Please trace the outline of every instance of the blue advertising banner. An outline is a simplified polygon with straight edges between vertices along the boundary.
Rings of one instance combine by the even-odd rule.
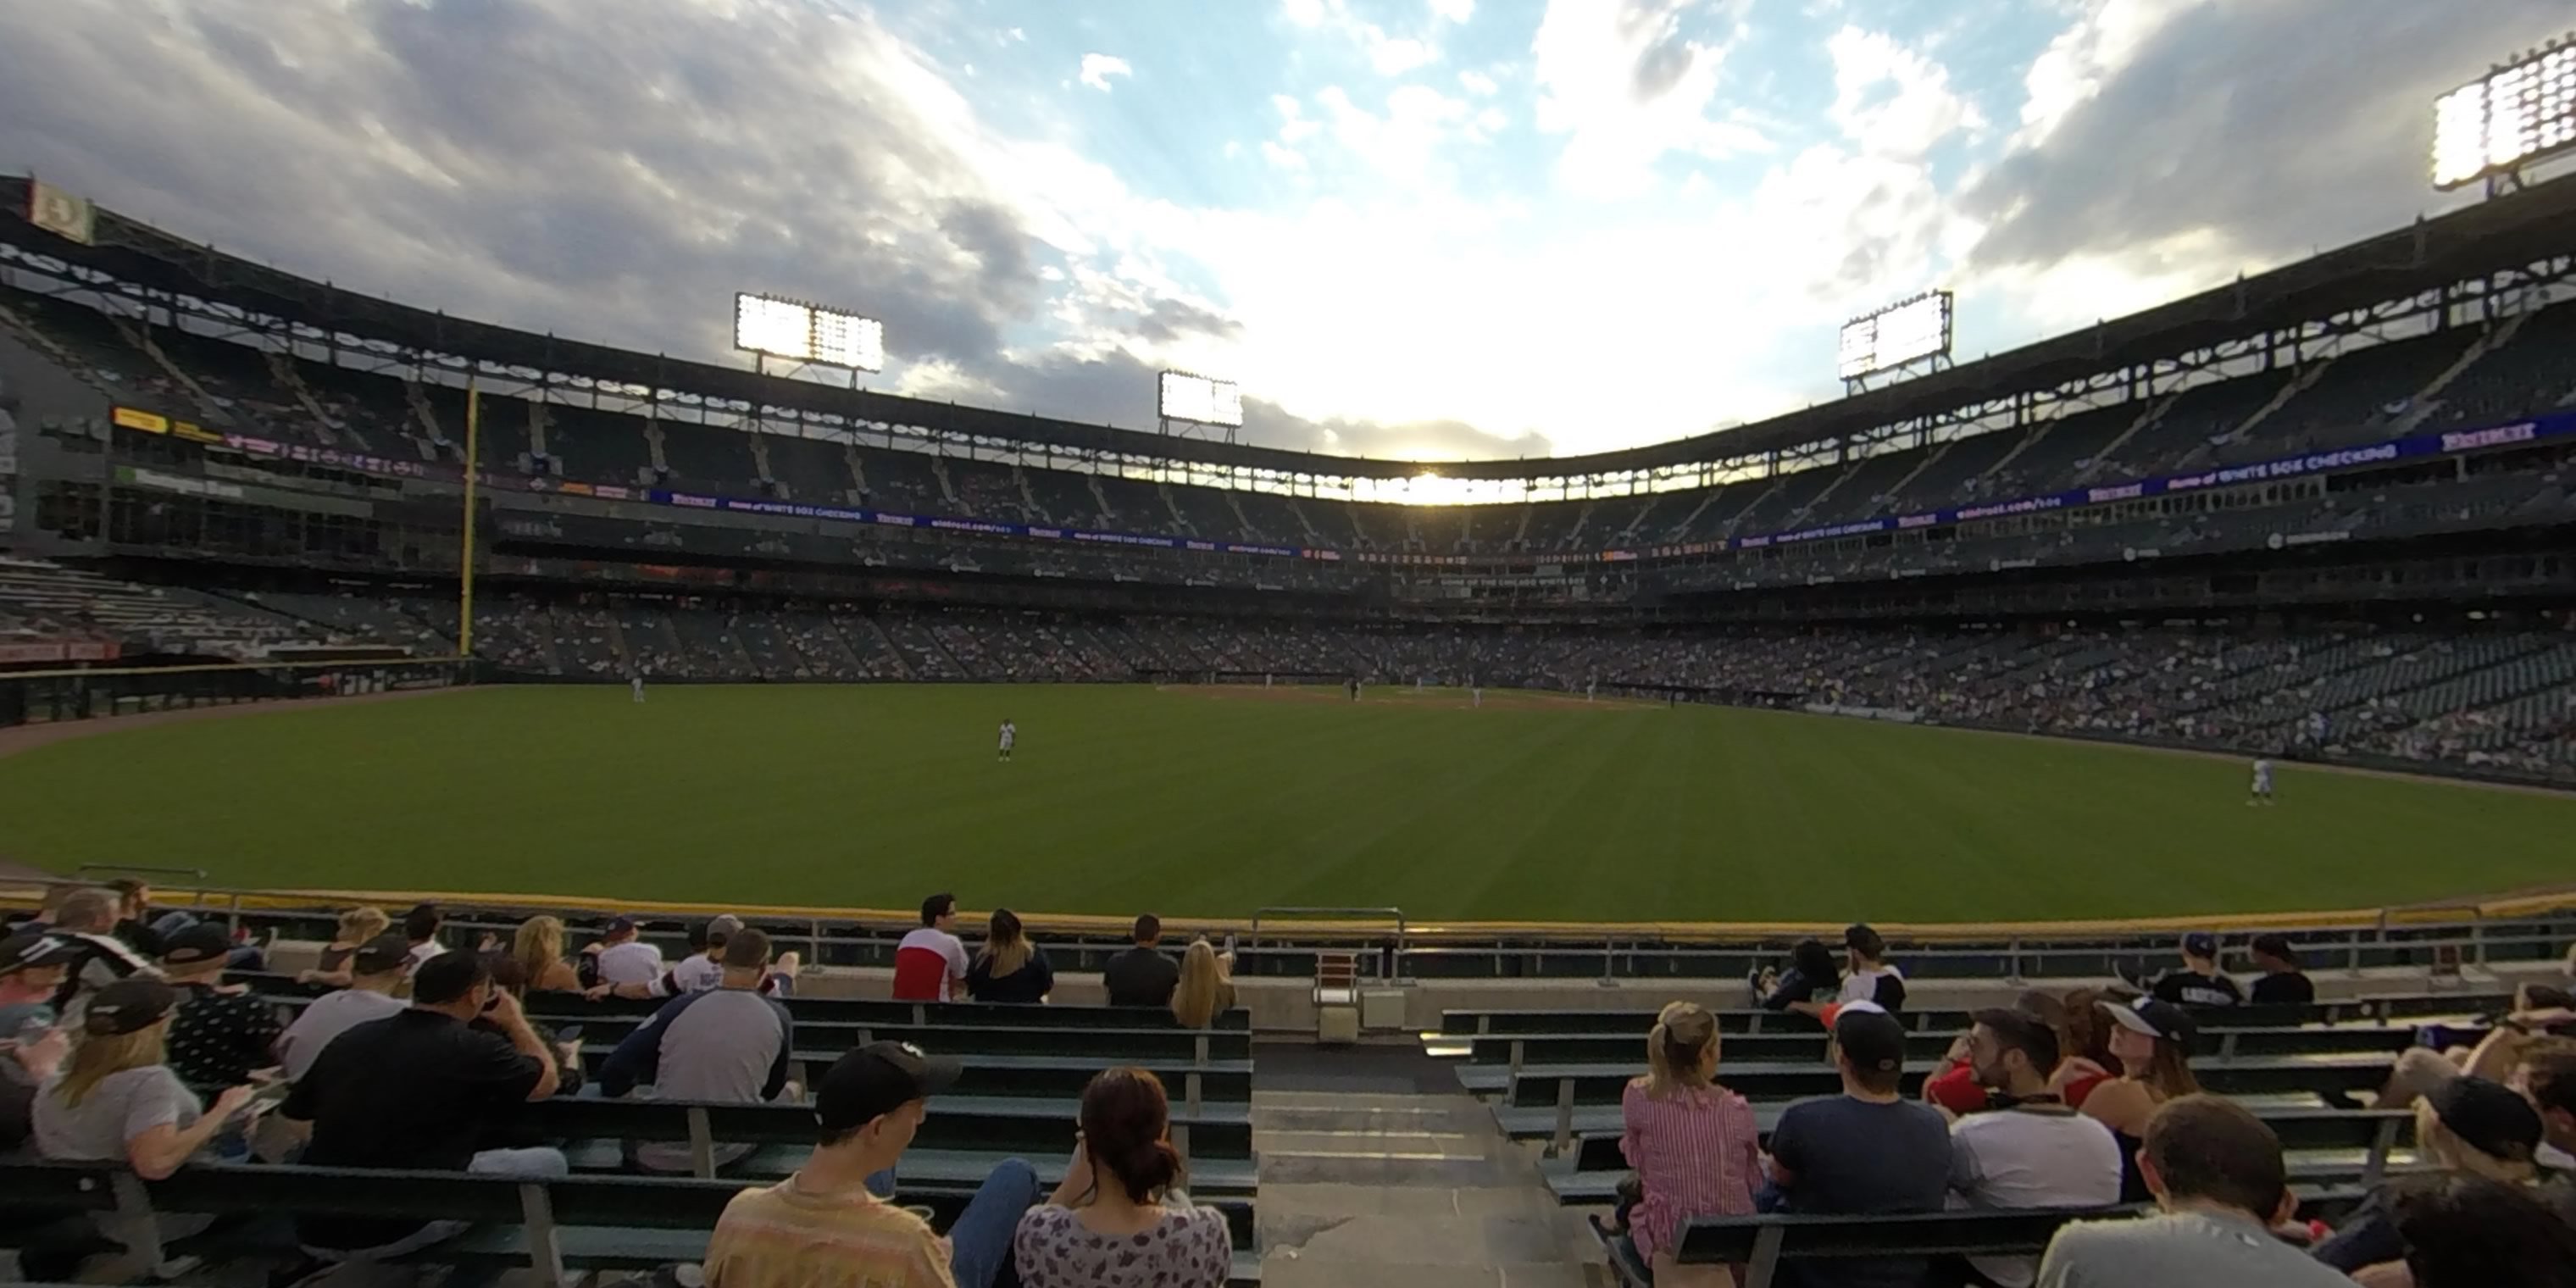
[[[1757,550],[1776,546],[2049,511],[2311,475],[2406,460],[2497,448],[2576,434],[2576,412],[2557,412],[2492,427],[2414,435],[2367,445],[2285,457],[2185,475],[2172,475],[1923,513],[1888,516],[1779,533],[1757,534],[1697,545],[1604,553],[1603,559],[1633,559],[1643,554],[1696,553],[1718,549]]]

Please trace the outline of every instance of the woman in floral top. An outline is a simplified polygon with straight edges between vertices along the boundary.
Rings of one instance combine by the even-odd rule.
[[[1735,1282],[1726,1266],[1680,1266],[1672,1260],[1681,1225],[1692,1216],[1752,1215],[1760,1161],[1756,1121],[1746,1099],[1713,1083],[1719,1056],[1718,1027],[1712,1014],[1694,1003],[1676,1002],[1664,1007],[1648,1039],[1649,1075],[1635,1080],[1624,1090],[1622,1153],[1637,1173],[1644,1195],[1629,1215],[1631,1235],[1640,1255],[1652,1266],[1657,1288],[1727,1288]]]
[[[1103,1070],[1087,1087],[1080,1106],[1080,1134],[1066,1176],[1045,1204],[1030,1209],[1019,1223],[1014,1242],[1014,1265],[1026,1288],[1218,1288],[1229,1279],[1232,1257],[1231,1235],[1222,1214],[1213,1208],[1189,1206],[1179,1187],[1185,1175],[1182,1162],[1168,1140],[1168,1098],[1156,1075],[1134,1067]]]

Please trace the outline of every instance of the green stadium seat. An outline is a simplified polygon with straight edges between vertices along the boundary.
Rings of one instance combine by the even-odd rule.
[[[702,1257],[708,1235],[726,1204],[746,1186],[740,1180],[583,1175],[540,1182],[460,1173],[248,1165],[187,1166],[163,1181],[145,1182],[121,1169],[91,1164],[0,1162],[0,1208],[17,1219],[57,1218],[118,1209],[201,1213],[224,1218],[213,1231],[172,1244],[174,1252],[293,1261],[298,1252],[290,1214],[453,1219],[475,1222],[475,1229],[406,1260],[432,1264],[466,1264],[528,1269],[545,1285],[563,1285],[578,1271],[639,1270]],[[1216,1199],[1236,1242],[1236,1282],[1258,1280],[1251,1207],[1241,1200]],[[922,1196],[945,1220],[952,1219],[963,1192]]]

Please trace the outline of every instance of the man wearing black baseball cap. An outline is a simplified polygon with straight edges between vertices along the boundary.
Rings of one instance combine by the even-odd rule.
[[[14,1150],[27,1140],[32,1130],[32,1105],[37,1090],[56,1073],[68,1050],[68,1035],[55,1024],[56,1016],[48,1001],[32,1000],[0,1004],[0,1151]]]
[[[1784,1110],[1771,1137],[1772,1176],[1780,1194],[1774,1210],[1803,1214],[1883,1214],[1939,1211],[1945,1206],[1952,1161],[1948,1124],[1937,1110],[1899,1094],[1905,1059],[1904,1027],[1873,1002],[1842,1003],[1833,1023],[1835,1055],[1843,1086],[1842,1095],[1801,1100]],[[1797,1282],[1807,1288],[1908,1288],[1921,1282],[1930,1268],[1923,1258],[1835,1258],[1799,1264]]]
[[[43,931],[19,931],[0,941],[0,1005],[41,1002],[51,1007],[79,953],[71,943]]]
[[[2168,972],[2156,980],[2151,991],[2156,999],[2177,1005],[2209,1007],[2238,1005],[2244,1000],[2240,987],[2220,970],[2218,960],[2220,946],[2216,935],[2208,932],[2191,932],[2182,938],[2180,949],[2184,969],[2177,972]]]
[[[184,1082],[198,1086],[233,1086],[249,1080],[251,1070],[275,1063],[274,1048],[283,1030],[273,1004],[263,998],[220,988],[221,978],[234,947],[231,935],[219,924],[198,921],[165,937],[161,965],[165,980],[178,989],[181,998],[170,1030],[168,1061]]]
[[[2531,1101],[2508,1086],[2480,1077],[2461,1075],[2427,1092],[2417,1111],[2417,1149],[2446,1170],[2469,1172],[2507,1183],[2528,1184],[2539,1178],[2533,1159],[2545,1136],[2542,1117]],[[2384,1186],[2371,1194],[2314,1252],[2318,1261],[2348,1274],[2367,1266],[2401,1260],[2406,1252],[2393,1215],[2391,1192]]]
[[[2314,984],[2303,972],[2300,954],[2285,936],[2277,933],[2265,933],[2254,937],[2248,944],[2248,956],[2262,974],[2250,988],[2250,1000],[2256,1005],[2307,1005],[2315,1002]]]
[[[870,1179],[892,1171],[924,1121],[928,1098],[954,1085],[963,1071],[955,1057],[931,1057],[909,1043],[875,1042],[844,1054],[820,1080],[813,1096],[819,1141],[805,1167],[778,1185],[744,1191],[730,1202],[711,1236],[704,1263],[708,1288],[785,1288],[818,1282],[861,1283],[876,1288],[989,1288],[1005,1264],[1018,1220],[1041,1196],[1035,1172],[1024,1160],[1008,1159],[997,1165],[943,1239],[920,1217],[873,1194]]]

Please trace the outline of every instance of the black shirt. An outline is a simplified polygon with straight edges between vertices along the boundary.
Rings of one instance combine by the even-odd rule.
[[[308,1165],[465,1171],[488,1130],[505,1124],[526,1102],[542,1074],[539,1064],[496,1034],[475,1029],[445,1015],[416,1008],[350,1028],[328,1044],[280,1108],[285,1117],[313,1124],[312,1138],[300,1161]],[[425,1221],[395,1219],[300,1218],[299,1234],[305,1244],[354,1251],[381,1246],[416,1232]]]
[[[969,997],[978,1002],[1014,1004],[1033,1004],[1043,1001],[1052,988],[1053,980],[1052,969],[1043,949],[1032,946],[1029,957],[1015,972],[996,978],[991,973],[991,957],[986,954],[978,954],[968,971],[966,985]]]
[[[2257,979],[2251,987],[2251,1000],[2256,1004],[2312,1004],[2316,1000],[2313,982],[2301,972],[2291,971],[2274,974],[2267,974]]]
[[[156,960],[166,952],[166,940],[150,924],[140,919],[127,919],[118,923],[112,934],[144,956]]]
[[[255,995],[224,993],[205,983],[180,984],[182,996],[168,1034],[168,1062],[180,1079],[193,1087],[223,1089],[247,1083],[251,1069],[277,1063],[271,1051],[283,1031],[273,1002]]]
[[[2245,999],[2237,983],[2225,975],[2206,975],[2189,971],[2168,972],[2157,980],[2152,991],[2153,997],[2176,1005],[2198,1007],[2237,1005]]]
[[[1140,945],[1115,956],[1104,969],[1103,976],[1110,1006],[1167,1008],[1181,976],[1178,962],[1154,948]]]

